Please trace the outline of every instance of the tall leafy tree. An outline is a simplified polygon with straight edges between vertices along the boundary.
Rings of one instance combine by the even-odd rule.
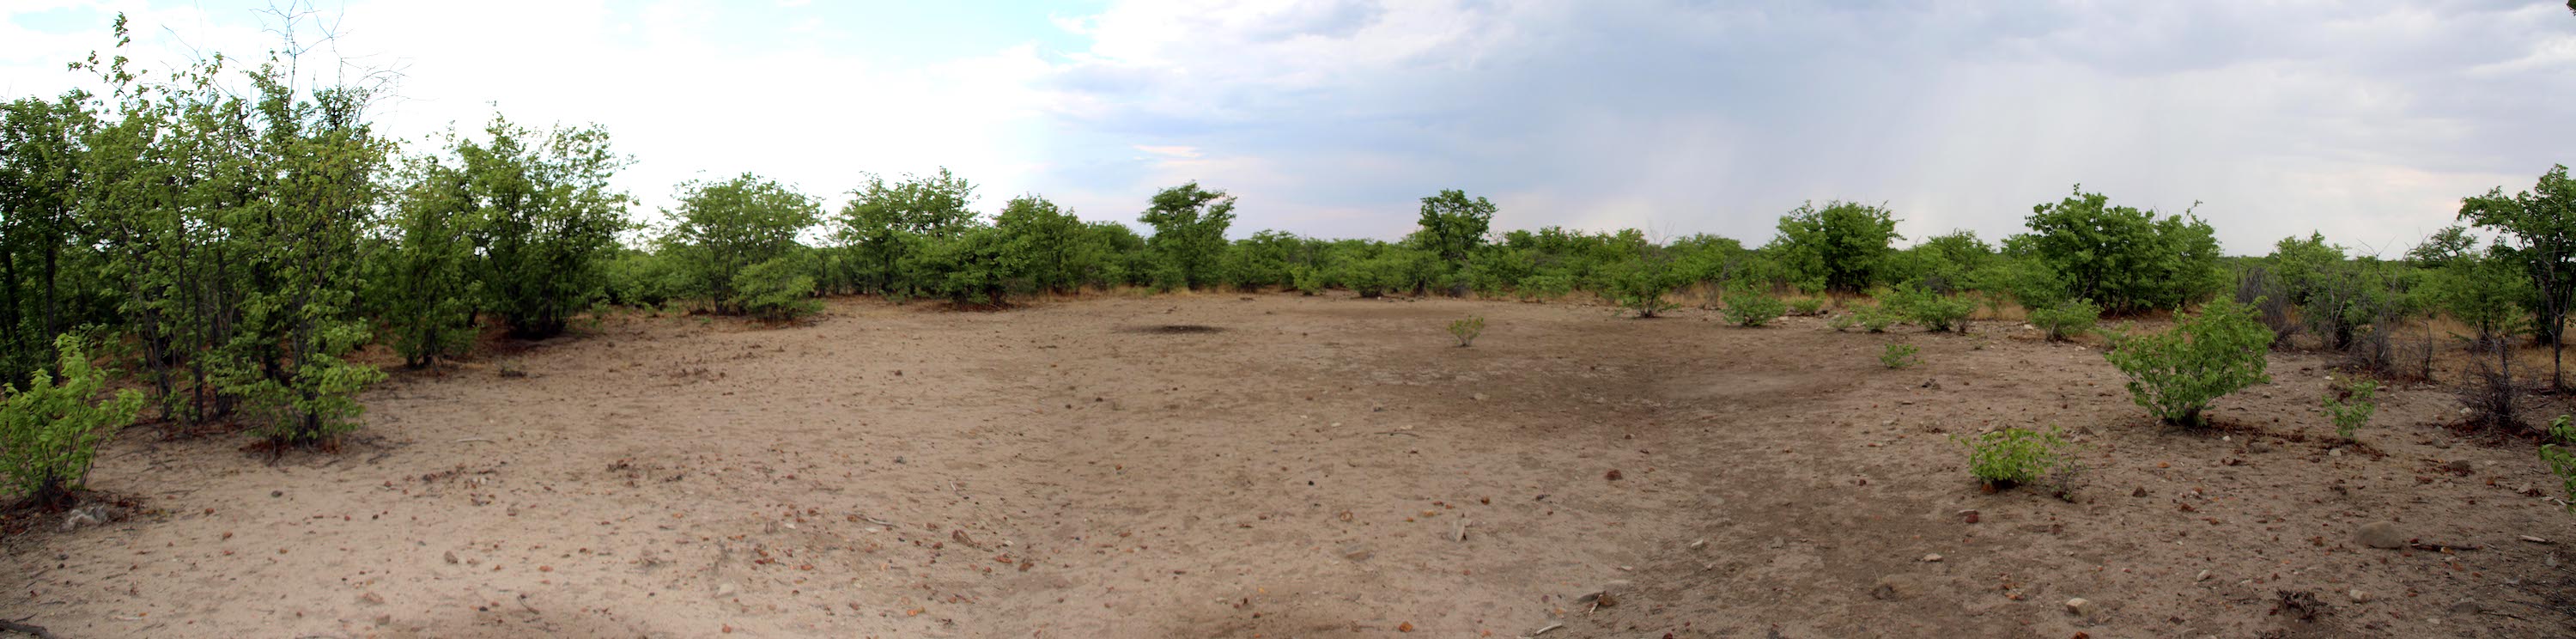
[[[722,181],[693,180],[680,186],[677,209],[664,211],[673,225],[663,239],[665,250],[682,261],[701,294],[720,312],[738,313],[744,310],[737,296],[736,275],[749,267],[785,257],[802,248],[797,237],[820,218],[820,203],[788,186],[747,173]]]
[[[1807,202],[1779,219],[1777,239],[1765,250],[1804,279],[1835,291],[1860,291],[1876,283],[1893,252],[1891,244],[1902,237],[1896,233],[1891,210],[1858,203],[1833,201],[1820,208]]]
[[[1225,234],[1234,218],[1235,198],[1220,190],[1206,190],[1193,181],[1183,185],[1164,189],[1152,197],[1150,208],[1138,218],[1156,230],[1146,243],[1160,261],[1157,282],[1166,286],[1194,288],[1217,281],[1219,260],[1228,246]]]
[[[2553,387],[2565,388],[2563,372],[2564,327],[2571,305],[2576,305],[2576,180],[2571,180],[2565,165],[2558,165],[2542,175],[2534,188],[2508,197],[2500,186],[2483,195],[2464,199],[2458,219],[2498,232],[2498,254],[2519,264],[2534,289],[2532,332],[2553,347]]]
[[[22,99],[0,106],[0,380],[25,380],[28,374],[53,365],[53,338],[81,324],[112,322],[112,300],[99,294],[91,226],[75,207],[77,190],[81,181],[82,141],[98,123],[84,103],[88,95],[76,91],[57,100]]]
[[[1421,199],[1417,230],[1412,239],[1417,247],[1432,253],[1453,269],[1464,267],[1474,252],[1486,243],[1492,220],[1498,209],[1494,204],[1482,197],[1470,199],[1462,190],[1448,189]]]

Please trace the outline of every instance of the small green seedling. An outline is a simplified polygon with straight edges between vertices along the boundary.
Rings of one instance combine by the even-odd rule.
[[[1480,316],[1469,316],[1469,317],[1451,322],[1448,327],[1448,331],[1457,339],[1459,348],[1469,347],[1476,338],[1480,335],[1486,324],[1485,320]]]
[[[1909,343],[1895,342],[1887,345],[1879,360],[1889,369],[1901,369],[1908,368],[1920,362],[1919,348]]]
[[[2563,501],[2571,512],[2576,512],[2576,452],[2571,452],[2570,446],[2576,446],[2576,425],[2572,425],[2570,416],[2563,415],[2551,420],[2546,433],[2549,442],[2540,447],[2538,454],[2549,466],[2551,473],[2561,479],[2563,488],[2570,501]]]
[[[2376,380],[2358,380],[2330,381],[2329,388],[2322,400],[2323,410],[2335,426],[2337,435],[2348,441],[2354,440],[2358,430],[2367,424],[2375,412],[2374,394],[2382,387]]]

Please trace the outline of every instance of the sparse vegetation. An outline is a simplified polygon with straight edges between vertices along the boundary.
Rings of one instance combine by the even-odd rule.
[[[2247,386],[2271,381],[2266,373],[2271,332],[2256,321],[2252,310],[2221,298],[2197,313],[2179,316],[2177,328],[2160,334],[2113,336],[2113,348],[2105,357],[2131,380],[2126,384],[2135,402],[2168,423],[2198,427],[2206,424],[2204,413],[2212,402]]]
[[[1787,302],[1790,314],[1803,317],[1822,315],[1826,300],[1820,297],[1807,297],[1794,299]]]
[[[2538,448],[2538,455],[2549,467],[2550,473],[2562,482],[2561,493],[2567,497],[2561,503],[2571,511],[2576,511],[2576,452],[2571,452],[2571,447],[2576,447],[2576,424],[2571,424],[2571,416],[2561,415],[2551,421],[2545,434],[2547,442]]]
[[[1901,342],[1892,342],[1887,344],[1879,358],[1880,362],[1888,369],[1904,369],[1920,363],[1919,348],[1909,343]]]
[[[2376,409],[2375,394],[2382,387],[2376,380],[2349,378],[2341,380],[2330,380],[2328,389],[2322,400],[2323,410],[2335,427],[2337,435],[2346,440],[2354,440],[2359,430],[2369,422]]]
[[[1476,338],[1480,336],[1486,325],[1486,320],[1481,316],[1471,316],[1451,322],[1448,326],[1448,332],[1454,336],[1460,348],[1471,347]]]

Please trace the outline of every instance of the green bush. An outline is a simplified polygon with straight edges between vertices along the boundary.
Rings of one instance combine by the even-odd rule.
[[[2572,425],[2570,416],[2562,415],[2552,420],[2546,433],[2548,441],[2539,448],[2538,454],[2549,466],[2552,473],[2562,480],[2562,489],[2569,499],[2566,503],[2570,511],[2576,511],[2576,452],[2570,452],[2570,446],[2576,446],[2576,425]]]
[[[1778,298],[1749,287],[1740,287],[1725,297],[1726,306],[1722,314],[1729,322],[1746,327],[1760,327],[1780,317],[1787,309],[1787,304]]]
[[[1346,264],[1341,273],[1343,283],[1363,298],[1376,298],[1403,284],[1405,264],[1403,260],[1393,255],[1382,255],[1375,257],[1357,260]]]
[[[1881,305],[1864,305],[1855,312],[1857,322],[1867,333],[1883,333],[1900,319],[1899,312]]]
[[[1837,332],[1843,331],[1854,325],[1857,317],[1857,313],[1844,313],[1842,314],[1832,315],[1827,321],[1828,327]]]
[[[1788,310],[1793,314],[1799,316],[1813,316],[1822,314],[1825,302],[1825,298],[1810,297],[1787,301]]]
[[[2071,338],[2090,333],[2099,320],[2100,308],[2087,300],[2069,299],[2052,306],[2030,309],[2028,317],[2031,324],[2044,332],[2050,341],[2065,341]]]
[[[41,504],[55,504],[71,490],[79,488],[93,462],[97,446],[133,420],[145,400],[136,390],[120,390],[108,401],[92,403],[109,376],[91,365],[80,339],[68,334],[55,339],[61,373],[60,382],[43,370],[36,371],[24,390],[2,385],[8,395],[0,404],[0,472],[17,495]]]
[[[1291,288],[1307,296],[1316,295],[1326,290],[1324,274],[1320,269],[1308,266],[1300,265],[1291,267],[1289,271],[1291,284]]]
[[[1989,432],[1975,437],[1953,435],[1953,440],[1967,449],[1970,474],[1995,489],[2034,483],[2044,478],[2054,478],[2062,481],[2075,469],[2075,461],[2065,450],[2070,446],[2054,426],[2045,432],[2014,427]]]
[[[1908,368],[1920,362],[1919,348],[1911,344],[1900,342],[1888,343],[1879,359],[1889,369],[1901,369]]]
[[[1457,339],[1459,347],[1469,347],[1476,338],[1480,335],[1486,324],[1485,320],[1480,316],[1470,316],[1464,319],[1456,320],[1449,324],[1448,331]]]
[[[1967,319],[1975,310],[1978,301],[1969,297],[1944,295],[1926,288],[1906,287],[1891,295],[1886,305],[1905,318],[1934,332],[1951,331],[1966,333],[1968,329]]]
[[[2153,212],[2109,204],[2105,196],[2080,192],[2080,188],[2059,203],[2038,206],[2026,220],[2030,232],[2007,241],[2006,245],[2031,258],[2063,286],[2066,296],[2088,299],[2116,312],[2175,307],[2211,296],[2224,287],[2226,275],[2220,264],[2220,249],[2209,224],[2190,214],[2159,217]]]
[[[817,284],[807,263],[793,257],[782,257],[761,262],[745,268],[733,276],[730,286],[734,293],[729,305],[758,318],[776,321],[788,320],[821,310],[821,303],[811,297]]]
[[[2127,384],[2134,401],[2166,422],[2187,426],[2204,425],[2203,412],[2217,399],[2251,385],[2268,382],[2266,353],[2273,333],[2257,321],[2251,308],[2221,297],[2204,307],[2200,313],[2182,316],[2177,327],[2165,333],[2141,336],[2113,335],[2114,347],[2105,357],[2131,380]]]
[[[1524,301],[1533,301],[1559,299],[1571,293],[1574,288],[1574,280],[1570,275],[1559,273],[1532,275],[1520,281],[1516,286],[1517,293]]]
[[[2335,426],[2337,435],[2347,440],[2353,440],[2359,428],[2367,424],[2375,412],[2374,394],[2382,387],[2374,380],[2358,379],[2332,382],[2322,400],[2323,410]]]
[[[1658,259],[1649,257],[1630,260],[1613,266],[1607,272],[1606,292],[1622,307],[1632,310],[1641,318],[1650,318],[1679,306],[1664,298],[1681,284],[1671,268]]]

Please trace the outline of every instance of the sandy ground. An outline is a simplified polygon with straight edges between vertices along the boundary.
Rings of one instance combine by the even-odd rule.
[[[139,504],[125,520],[64,533],[48,528],[6,540],[0,612],[70,637],[492,637],[555,636],[1168,637],[1511,636],[1579,637],[2562,636],[2576,631],[2562,549],[2576,534],[2528,445],[2478,445],[2444,428],[2456,404],[2439,389],[2394,390],[2359,448],[2336,451],[2312,403],[2325,384],[2322,359],[2276,356],[2273,382],[2221,403],[2229,431],[2180,433],[2150,423],[2094,348],[2038,342],[2021,328],[1982,324],[1975,336],[1835,333],[1811,318],[1762,329],[1729,328],[1701,310],[1645,321],[1586,306],[1204,294],[1059,302],[992,314],[842,300],[815,322],[773,330],[699,318],[626,316],[514,355],[397,379],[368,392],[367,431],[340,454],[245,454],[242,435],[166,441],[135,430],[105,453],[93,486]],[[2051,423],[2077,434],[2088,470],[2066,500],[2030,488],[1981,494],[1949,434]],[[2357,527],[2385,519],[2424,542],[2482,547],[2454,552],[2371,549],[2354,540]],[[1473,348],[1454,348],[1444,324],[1473,313],[1492,324]],[[1891,371],[1876,356],[1891,339],[1920,345],[1924,364]],[[2321,613],[2279,607],[2283,592],[2313,594]]]

